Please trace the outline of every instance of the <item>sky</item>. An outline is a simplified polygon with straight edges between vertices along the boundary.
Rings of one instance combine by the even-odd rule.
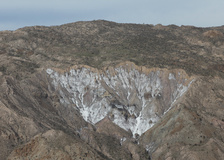
[[[27,26],[43,25],[46,26],[59,25],[79,21],[104,20],[112,21],[120,23],[154,24],[152,25],[161,24],[165,25],[174,24],[179,26],[184,25],[192,25],[200,27],[207,27],[224,25],[224,0],[152,0],[0,0],[0,30],[15,30]]]

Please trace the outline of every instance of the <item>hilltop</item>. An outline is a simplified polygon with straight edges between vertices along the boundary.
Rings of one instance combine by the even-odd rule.
[[[27,27],[12,31],[0,31],[0,159],[116,159],[132,159],[136,160],[153,159],[224,159],[224,111],[224,26],[205,28],[190,26],[131,24],[125,24],[99,20],[101,21],[78,22],[51,27],[39,26]]]

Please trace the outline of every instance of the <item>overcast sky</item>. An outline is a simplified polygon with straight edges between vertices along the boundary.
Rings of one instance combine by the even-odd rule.
[[[192,25],[201,27],[218,26],[224,25],[224,0],[0,0],[0,30],[14,30],[25,26],[42,25],[48,26],[55,25],[61,25],[61,24],[79,21],[85,21],[102,19],[112,21],[124,23],[131,23],[160,24],[167,25],[171,24],[182,25]]]

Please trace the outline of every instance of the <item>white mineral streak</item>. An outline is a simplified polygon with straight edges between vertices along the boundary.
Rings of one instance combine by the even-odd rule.
[[[52,83],[55,88],[59,88],[61,97],[60,102],[64,104],[74,103],[79,110],[84,119],[89,122],[95,124],[107,116],[110,116],[113,122],[125,130],[130,130],[134,137],[136,133],[140,135],[153,126],[160,118],[156,111],[158,99],[162,98],[163,90],[166,86],[162,83],[160,75],[161,71],[150,72],[150,73],[146,75],[138,70],[133,68],[129,70],[124,67],[115,68],[116,74],[112,75],[108,70],[100,74],[94,72],[87,68],[71,69],[69,73],[60,74],[50,68],[46,70],[47,74],[53,79]],[[186,80],[184,78],[182,83],[177,80],[180,76],[180,72],[175,76],[172,72],[167,79],[173,89],[170,89],[170,94],[171,96],[161,116],[170,110],[174,102],[185,93],[191,83],[190,82],[187,86],[183,85]],[[66,98],[65,90],[70,94]]]
[[[152,153],[153,151],[154,146],[154,142],[150,143],[150,144],[145,146],[146,150],[148,153]]]
[[[120,144],[122,147],[123,142],[127,141],[126,140],[126,137],[124,137],[120,139]]]

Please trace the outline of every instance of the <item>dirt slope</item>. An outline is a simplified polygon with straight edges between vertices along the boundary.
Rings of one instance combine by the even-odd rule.
[[[0,159],[115,159],[133,159],[137,160],[152,159],[224,159],[224,114],[223,110],[224,102],[224,62],[224,27],[202,28],[190,26],[179,26],[171,25],[167,26],[155,25],[120,24],[106,21],[93,21],[89,22],[79,22],[57,26],[48,27],[38,26],[21,28],[15,31],[8,31],[0,32]],[[140,136],[133,136],[131,129],[123,128],[116,124],[110,112],[97,123],[91,123],[83,117],[79,101],[82,96],[76,95],[77,103],[72,100],[70,89],[62,86],[61,79],[57,88],[54,84],[55,80],[46,70],[51,69],[58,73],[62,77],[70,74],[71,69],[82,69],[86,67],[93,68],[92,72],[106,71],[105,67],[109,69],[107,77],[110,82],[106,87],[106,79],[104,78],[105,83],[101,82],[104,89],[105,102],[114,102],[108,104],[114,107],[109,111],[118,110],[126,121],[137,118],[140,114],[133,115],[129,113],[131,104],[137,108],[136,113],[140,112],[144,99],[148,107],[160,108],[153,115],[145,109],[145,115],[157,117],[154,125]],[[146,81],[131,82],[137,78],[129,76],[129,86],[124,79],[117,80],[114,76],[119,75],[115,70],[121,64],[125,66],[134,65],[140,71],[137,77],[150,77]],[[142,87],[142,92],[136,88],[153,83],[150,79],[155,72],[160,70],[158,78],[161,83],[158,87],[164,86],[159,90],[155,90],[156,96],[150,92],[146,92],[147,87]],[[178,87],[180,81],[184,81],[186,76],[186,86],[193,80],[187,89],[173,102],[171,97]],[[91,96],[96,96],[91,88],[84,90],[83,95],[87,100],[83,101],[88,108],[92,102]],[[126,67],[125,72],[121,71],[121,78],[130,73],[132,69]],[[184,76],[175,82],[172,77],[177,78],[178,72],[182,72]],[[128,91],[131,91],[133,99],[127,99]],[[61,100],[68,101],[65,105]],[[121,106],[123,106],[123,110],[119,110]],[[144,97],[140,98],[142,93]],[[152,124],[153,120],[148,122]]]

